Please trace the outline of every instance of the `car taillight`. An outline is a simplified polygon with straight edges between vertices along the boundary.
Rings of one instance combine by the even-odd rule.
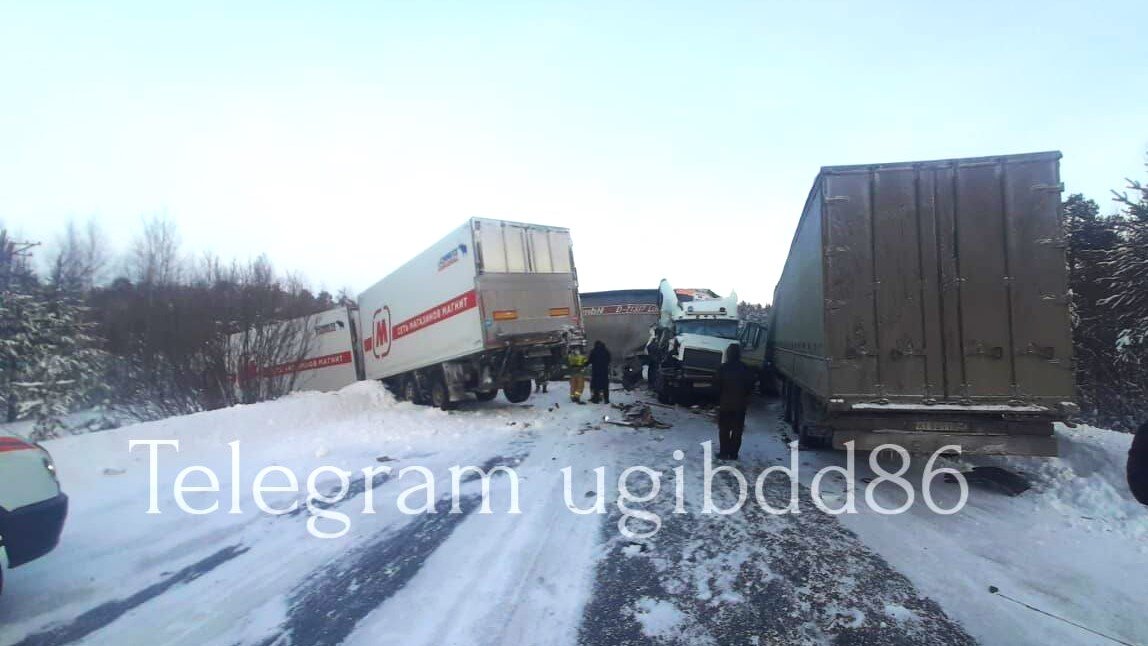
[[[34,450],[37,448],[35,445],[15,437],[0,437],[0,453],[27,450]]]

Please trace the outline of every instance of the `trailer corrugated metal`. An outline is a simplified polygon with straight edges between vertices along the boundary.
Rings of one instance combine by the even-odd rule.
[[[1047,419],[1061,417],[1073,400],[1072,353],[1060,204],[1059,152],[994,157],[822,168],[811,190],[774,300],[773,361],[778,373],[825,406],[827,414],[851,410],[911,410],[918,419],[931,405],[957,405],[963,411],[1019,420],[997,410],[1043,414],[1040,435],[1052,433]],[[1033,433],[1031,425],[995,425],[984,417],[986,424],[951,422],[932,426],[941,429],[1009,428],[1020,433]],[[931,425],[914,423],[919,431]]]

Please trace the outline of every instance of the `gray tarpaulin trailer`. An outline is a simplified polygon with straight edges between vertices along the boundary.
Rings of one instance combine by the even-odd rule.
[[[1056,454],[1052,425],[1075,409],[1065,259],[1060,210],[1059,151],[994,157],[822,168],[812,187],[774,297],[771,363],[782,380],[787,418],[799,428],[803,442],[870,449],[890,441],[918,453],[957,443],[968,453]]]
[[[621,381],[626,365],[630,367],[640,376],[652,327],[659,321],[659,289],[628,289],[597,292],[585,292],[580,294],[582,319],[588,343],[601,340],[612,354],[611,377]]]

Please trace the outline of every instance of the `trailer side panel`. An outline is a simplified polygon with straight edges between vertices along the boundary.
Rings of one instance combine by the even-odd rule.
[[[829,367],[826,338],[824,325],[826,304],[824,288],[822,206],[821,191],[816,187],[811,193],[792,243],[789,256],[774,295],[774,316],[770,332],[773,346],[772,360],[777,369],[804,388],[825,397],[829,396]]]
[[[457,358],[484,349],[483,329],[475,283],[476,267],[471,226],[468,222],[359,295],[360,319],[363,338],[364,375],[368,379],[382,379],[415,369]]]

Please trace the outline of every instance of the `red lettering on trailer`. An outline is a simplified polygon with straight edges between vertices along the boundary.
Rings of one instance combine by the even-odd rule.
[[[274,377],[352,363],[352,351],[344,351],[342,352],[290,362],[266,368],[256,368],[252,363],[245,366],[238,378],[240,382],[259,377]]]
[[[396,340],[476,307],[477,303],[476,291],[472,290],[466,293],[427,310],[415,316],[393,326],[391,330],[391,339]]]

